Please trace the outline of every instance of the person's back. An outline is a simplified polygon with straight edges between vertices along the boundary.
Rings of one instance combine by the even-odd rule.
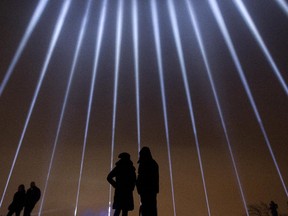
[[[8,208],[9,212],[8,212],[7,216],[11,216],[14,212],[16,215],[16,216],[20,216],[20,214],[24,206],[25,198],[25,187],[22,183],[20,186],[19,184],[18,190],[14,195],[12,203],[10,204]]]
[[[143,147],[140,152],[139,159],[138,175],[136,183],[138,193],[139,193],[141,200],[141,214],[144,216],[157,216],[157,195],[159,192],[159,168],[157,162],[153,159],[149,148],[147,147]]]
[[[30,216],[31,213],[36,204],[40,198],[41,194],[41,193],[40,189],[36,186],[35,182],[31,182],[30,186],[32,186],[27,190],[25,203],[24,216]]]
[[[135,168],[133,165],[132,161],[130,159],[130,155],[127,153],[121,153],[119,156],[120,159],[116,164],[115,168],[108,174],[107,179],[110,184],[115,188],[113,207],[114,210],[115,208],[114,216],[116,216],[120,215],[121,210],[122,211],[122,215],[128,215],[128,211],[130,211],[134,209],[133,191],[135,186],[136,178]]]
[[[145,193],[152,193],[157,194],[159,191],[159,182],[158,165],[155,160],[151,159],[152,160],[144,161],[140,162],[139,165],[138,172],[137,185],[137,189],[140,194]]]

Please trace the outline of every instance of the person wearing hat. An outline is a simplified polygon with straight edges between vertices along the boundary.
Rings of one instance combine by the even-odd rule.
[[[133,190],[134,190],[136,182],[136,178],[135,167],[134,168],[133,163],[130,159],[130,155],[128,153],[124,152],[120,154],[119,153],[118,159],[119,157],[119,161],[116,162],[115,166],[112,170],[108,175],[107,177],[107,181],[111,184],[113,188],[115,188],[114,196],[113,209],[115,209],[114,214],[114,216],[119,216],[122,210],[122,216],[126,216],[128,215],[128,211],[132,211],[134,208]]]

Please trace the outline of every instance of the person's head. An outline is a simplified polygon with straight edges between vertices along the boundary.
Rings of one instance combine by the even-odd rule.
[[[137,162],[143,161],[152,160],[152,157],[150,149],[148,147],[144,147],[140,150],[139,155],[139,161]]]
[[[122,152],[124,153],[120,153],[118,156],[118,158],[122,159],[123,160],[130,160],[130,154],[126,152]]]
[[[25,186],[22,184],[18,186],[18,191],[24,191],[25,190]]]
[[[30,187],[33,188],[36,186],[35,182],[33,180],[30,184]]]

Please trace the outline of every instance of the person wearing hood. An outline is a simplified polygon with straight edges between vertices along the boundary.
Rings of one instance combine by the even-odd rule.
[[[135,167],[134,168],[133,163],[130,159],[130,155],[128,153],[124,152],[120,154],[119,154],[118,158],[120,158],[120,160],[116,162],[115,166],[112,170],[108,175],[107,177],[107,181],[111,184],[113,188],[115,188],[114,196],[113,209],[115,209],[114,214],[114,216],[119,216],[122,210],[122,216],[126,216],[128,215],[128,211],[132,211],[134,208],[133,190],[134,190],[136,182],[136,178]]]
[[[140,152],[139,155],[139,159],[138,176],[136,181],[136,185],[139,196],[140,194],[141,201],[140,212],[142,216],[157,216],[157,195],[159,192],[159,168],[157,163],[152,157],[150,149],[147,147],[143,147]]]

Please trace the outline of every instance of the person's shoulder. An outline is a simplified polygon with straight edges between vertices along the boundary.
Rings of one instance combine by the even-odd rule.
[[[158,167],[158,163],[153,159],[152,162],[154,165]]]

